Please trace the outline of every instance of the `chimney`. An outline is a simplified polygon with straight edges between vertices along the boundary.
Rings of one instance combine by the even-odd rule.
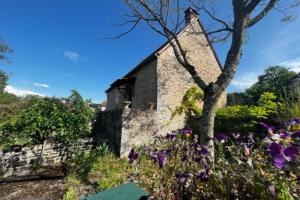
[[[197,11],[190,7],[186,9],[184,13],[185,13],[185,19],[186,25],[190,24],[194,19],[198,18],[198,14],[199,15]]]

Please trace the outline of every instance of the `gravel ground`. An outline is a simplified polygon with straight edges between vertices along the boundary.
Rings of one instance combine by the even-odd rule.
[[[27,181],[23,181],[11,183],[0,183],[0,199],[3,200],[61,200],[65,192],[65,183],[64,179],[55,179],[53,180],[45,180]]]

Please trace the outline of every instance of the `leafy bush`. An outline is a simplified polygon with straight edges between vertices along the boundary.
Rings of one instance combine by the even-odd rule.
[[[15,145],[27,145],[44,143],[43,141],[50,138],[65,143],[72,143],[77,139],[86,135],[89,133],[89,123],[93,114],[90,109],[79,94],[74,90],[70,98],[64,99],[64,104],[61,100],[54,98],[41,98],[36,100],[29,108],[22,110],[19,114],[8,121],[0,124],[0,137],[2,145],[7,149]]]
[[[184,113],[188,115],[193,115],[200,116],[202,113],[202,109],[200,105],[201,100],[203,100],[204,96],[204,94],[202,90],[198,87],[196,86],[192,86],[185,94],[182,101],[180,106],[177,106],[175,112],[171,115],[175,116],[176,114],[180,114]]]
[[[19,114],[22,110],[31,106],[39,97],[33,97],[35,96],[30,97],[26,97],[24,98],[18,97],[12,94],[6,93],[0,93],[0,123],[3,122],[4,122],[13,117]]]
[[[220,109],[216,113],[215,128],[216,132],[226,132],[239,131],[245,133],[250,132],[257,131],[258,124],[261,120],[265,120],[271,115],[276,113],[279,105],[275,102],[276,96],[272,93],[266,92],[261,95],[257,106],[251,105],[240,105],[230,106]]]
[[[292,87],[283,91],[281,95],[282,103],[277,115],[277,121],[285,121],[293,117],[300,118],[300,88],[299,86],[297,87]]]
[[[130,173],[131,169],[127,159],[121,159],[114,155],[108,152],[107,146],[103,145],[105,146],[100,146],[88,153],[84,152],[77,152],[70,161],[69,166],[69,174],[67,178],[67,191],[64,197],[65,200],[69,200],[78,199],[83,196],[90,192],[101,191],[113,187],[117,186],[127,181],[127,177]]]

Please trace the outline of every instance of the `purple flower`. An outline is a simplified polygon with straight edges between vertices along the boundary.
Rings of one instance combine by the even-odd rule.
[[[270,144],[268,148],[268,151],[272,154],[270,155],[275,156],[279,154],[282,154],[284,148],[283,147],[283,146],[277,143],[274,142]]]
[[[182,171],[178,171],[175,175],[175,176],[180,182],[184,182],[185,180],[188,176],[187,174],[186,174]]]
[[[188,154],[187,153],[183,153],[185,154],[183,155],[181,160],[184,162],[188,160],[189,158]]]
[[[269,193],[274,197],[276,197],[275,188],[272,184],[269,184],[267,187],[267,192]]]
[[[276,167],[279,169],[282,169],[284,167],[285,161],[285,157],[281,154],[279,154],[275,156],[273,160],[273,163],[275,166]]]
[[[171,139],[172,140],[177,137],[177,134],[174,132],[170,132],[172,133],[168,133],[166,136],[167,139]]]
[[[166,151],[167,156],[168,155],[174,151],[178,150],[177,149],[173,147],[168,148]]]
[[[298,124],[300,124],[300,119],[290,119],[286,121],[285,124],[286,126],[290,126]]]
[[[275,131],[275,127],[271,125],[266,124],[268,123],[261,122],[260,124],[271,134]]]
[[[290,134],[285,130],[281,130],[280,132],[280,136],[282,139],[286,139],[290,137]]]
[[[132,149],[131,148],[129,155],[128,154],[129,162],[132,163],[136,160],[137,160],[138,156],[138,153],[134,151],[136,150]]]
[[[199,152],[201,154],[206,155],[210,153],[207,147],[203,145],[202,144],[201,149]]]
[[[294,132],[291,136],[292,138],[296,140],[300,140],[300,131],[298,131]]]
[[[294,160],[298,154],[299,152],[299,151],[296,147],[292,146],[285,148],[283,152],[286,160],[289,161]]]
[[[166,156],[165,158],[162,154],[158,153],[157,156],[157,157],[159,164],[160,168],[164,167],[165,166],[167,161]]]
[[[208,180],[208,179],[210,175],[211,174],[209,169],[208,168],[205,172],[201,172],[198,176],[199,179],[203,182],[209,181]]]
[[[188,129],[182,129],[181,131],[182,135],[186,138],[190,138],[192,134],[192,130]]]
[[[220,133],[215,136],[215,140],[216,140],[221,143],[224,143],[228,141],[228,136],[225,135],[221,133]]]

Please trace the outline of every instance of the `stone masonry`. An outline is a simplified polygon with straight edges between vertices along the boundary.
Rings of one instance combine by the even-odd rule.
[[[15,177],[19,177],[32,176],[37,174],[35,169],[52,166],[60,166],[66,158],[65,151],[70,152],[76,149],[88,152],[93,148],[94,142],[93,138],[86,138],[78,140],[78,145],[74,146],[66,146],[60,143],[56,143],[52,141],[45,141],[44,145],[36,145],[32,147],[25,147],[8,152],[4,153],[0,151],[0,180],[6,178]],[[39,165],[38,167],[39,161],[41,161]]]
[[[189,88],[195,84],[191,76],[178,62],[175,56],[173,49],[169,43],[166,43],[157,50],[121,79],[115,81],[107,91],[107,111],[102,113],[103,117],[109,113],[118,112],[120,116],[117,121],[111,121],[102,125],[102,130],[109,130],[109,126],[119,125],[117,131],[101,131],[97,132],[98,136],[104,135],[109,138],[118,138],[118,140],[109,139],[111,144],[116,143],[118,147],[116,150],[120,155],[126,155],[133,146],[145,144],[151,142],[157,134],[161,135],[173,130],[179,129],[186,126],[186,115],[177,115],[172,118],[172,114],[181,103],[184,95]],[[208,39],[198,18],[193,9],[189,8],[186,12],[186,18],[187,22],[186,26],[178,35],[179,40],[184,48],[191,63],[195,66],[197,71],[203,80],[207,83],[215,80],[221,72],[221,66],[214,50]],[[219,107],[226,105],[226,94],[224,93],[219,102]],[[130,99],[126,94],[132,87],[132,91],[127,94],[132,94]],[[123,103],[130,102],[130,107]]]

